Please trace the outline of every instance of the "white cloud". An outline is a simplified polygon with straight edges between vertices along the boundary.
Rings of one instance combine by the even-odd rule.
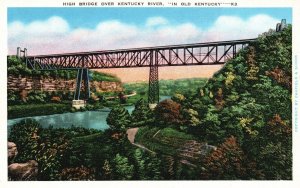
[[[49,34],[54,34],[65,33],[69,31],[69,26],[67,22],[63,19],[60,17],[54,16],[45,21],[37,21],[30,23],[27,27],[26,25],[25,30],[29,33],[42,34],[42,35]]]
[[[238,17],[234,16],[220,16],[215,22],[212,27],[208,29],[206,33],[204,33],[203,37],[207,40],[227,40],[240,39],[253,38],[257,37],[257,35],[263,32],[265,32],[272,28],[274,29],[276,25],[280,20],[275,19],[267,15],[259,14],[261,15],[256,15],[246,20],[244,20]]]
[[[23,32],[25,27],[23,23],[18,21],[14,22],[8,25],[8,32],[10,38],[11,36],[11,38],[19,35]]]
[[[63,34],[69,31],[69,26],[67,22],[63,19],[62,18],[57,16],[53,16],[46,20],[42,20],[32,22],[27,25],[21,22],[17,21],[12,23],[8,25],[8,29],[9,37],[13,37],[19,35],[32,35],[39,36],[44,35],[42,36],[47,36],[51,35],[52,36],[58,34]]]
[[[160,25],[164,25],[168,24],[168,20],[162,17],[151,17],[147,19],[146,24],[147,27],[151,27]]]
[[[55,16],[45,20],[36,21],[26,24],[18,21],[8,24],[8,40],[9,54],[14,54],[18,46],[27,48],[30,55],[56,53],[104,50],[140,47],[175,44],[192,43],[211,41],[240,39],[257,37],[257,35],[268,30],[270,28],[274,28],[279,21],[267,15],[257,15],[245,20],[235,16],[221,16],[215,21],[211,27],[207,28],[201,28],[192,23],[187,22],[179,24],[174,24],[162,17],[154,17],[148,18],[144,24],[135,25],[122,22],[118,20],[109,20],[99,23],[92,29],[83,28],[71,29],[67,21],[60,17]]]

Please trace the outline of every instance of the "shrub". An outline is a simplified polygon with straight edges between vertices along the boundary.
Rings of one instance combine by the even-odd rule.
[[[154,111],[155,117],[156,122],[163,126],[174,125],[174,124],[177,125],[181,123],[182,122],[182,118],[180,113],[181,105],[176,102],[172,101],[174,100],[167,99],[159,103],[156,107]]]

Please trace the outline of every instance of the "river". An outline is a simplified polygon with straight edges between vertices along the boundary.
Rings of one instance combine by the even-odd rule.
[[[89,111],[70,113],[57,114],[41,116],[24,117],[24,118],[9,119],[8,122],[8,131],[10,131],[11,126],[20,121],[27,118],[32,118],[36,120],[40,123],[42,127],[46,128],[50,126],[53,126],[53,128],[70,128],[73,124],[73,126],[103,130],[108,129],[109,127],[106,122],[106,119],[110,111],[110,109],[109,108],[105,108],[97,111]],[[127,106],[125,107],[131,114],[132,110],[133,112],[134,106]],[[164,100],[170,98],[169,96],[162,96],[161,95],[160,100]]]

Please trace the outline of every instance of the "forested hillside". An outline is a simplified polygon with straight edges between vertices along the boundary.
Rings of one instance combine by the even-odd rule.
[[[198,115],[184,116],[183,122],[193,121],[200,122],[188,127],[188,132],[209,143],[218,146],[218,150],[212,153],[211,156],[204,160],[203,165],[205,170],[202,172],[203,178],[212,179],[253,179],[292,179],[292,97],[292,28],[290,26],[282,32],[278,33],[271,31],[262,35],[246,49],[240,52],[235,59],[233,59],[226,64],[223,69],[216,73],[192,100],[180,101],[183,109],[195,110]],[[186,117],[193,117],[187,120]]]
[[[267,33],[262,34],[257,40],[249,45],[246,49],[239,52],[236,58],[231,60],[200,89],[196,95],[176,95],[172,97],[172,101],[164,101],[159,104],[154,111],[155,120],[152,126],[169,127],[183,131],[196,137],[199,142],[204,142],[217,147],[211,154],[198,161],[196,179],[292,179],[292,92],[292,28],[290,26],[278,34],[271,30]],[[141,137],[147,130],[141,129],[138,134],[139,141],[149,147],[157,144],[157,139],[146,137]],[[175,134],[172,142],[176,141]]]

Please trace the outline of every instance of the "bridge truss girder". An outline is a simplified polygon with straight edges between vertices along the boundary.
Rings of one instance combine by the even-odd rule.
[[[121,68],[150,67],[149,78],[149,86],[148,103],[158,103],[159,99],[159,90],[158,67],[165,66],[176,66],[199,65],[212,65],[223,64],[228,60],[236,57],[237,52],[256,39],[247,39],[245,40],[226,41],[207,43],[201,43],[181,45],[164,46],[147,48],[141,48],[118,50],[87,52],[33,56],[26,57],[26,62],[27,66],[34,69],[45,70],[70,69],[78,69],[78,75],[84,73],[83,81],[85,86],[89,87],[87,70],[92,69]],[[74,98],[80,99],[81,81],[77,75],[77,84]],[[89,95],[89,88],[88,89],[88,97]]]
[[[34,56],[29,56],[25,59],[28,66],[34,69],[50,70],[61,69],[72,69],[85,68],[94,69],[117,68],[149,67],[150,67],[151,54],[157,54],[157,66],[175,66],[198,65],[207,65],[224,64],[227,60],[235,57],[238,50],[242,49],[250,43],[254,39],[250,39],[246,40],[228,41],[223,42],[205,43],[158,47],[133,49],[90,52],[75,53]]]

